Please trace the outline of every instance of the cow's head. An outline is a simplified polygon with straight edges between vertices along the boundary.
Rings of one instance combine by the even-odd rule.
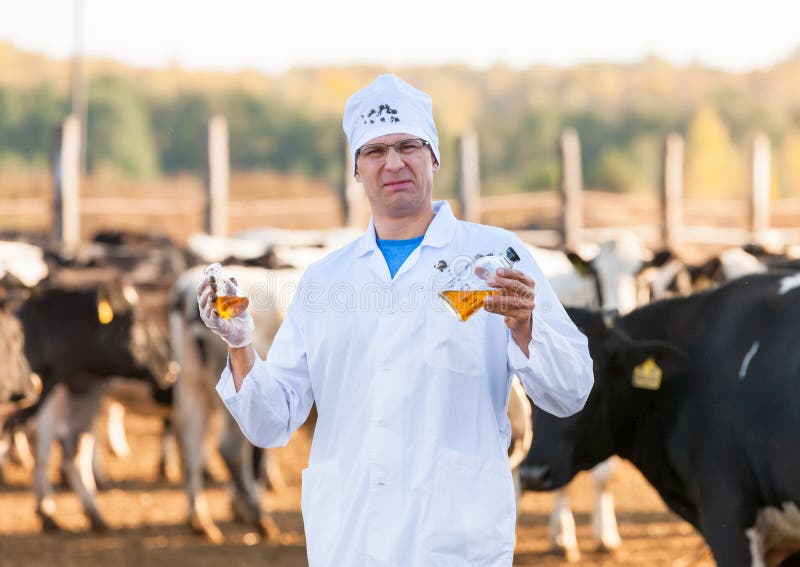
[[[625,313],[635,308],[638,303],[636,280],[636,275],[645,261],[651,256],[644,248],[637,237],[633,233],[622,232],[614,238],[601,243],[594,255],[571,251],[566,254],[578,273],[594,280],[598,307],[607,310],[613,309]]]
[[[19,319],[5,306],[0,306],[0,404],[10,403],[28,405],[36,401],[41,392],[42,384],[37,375],[33,374],[24,352],[24,333]]]
[[[114,280],[98,288],[97,297],[97,313],[99,324],[117,327],[123,336],[128,335],[128,350],[132,358],[134,368],[120,374],[133,376],[149,375],[159,387],[164,388],[171,386],[177,378],[179,370],[178,363],[172,359],[169,338],[166,334],[140,304],[138,294],[133,286]],[[130,329],[126,334],[124,329]]]
[[[538,409],[534,409],[533,422],[534,435],[531,450],[520,468],[524,487],[535,490],[552,490],[565,485],[581,470],[587,470],[614,454],[624,454],[631,449],[637,434],[638,417],[659,399],[663,388],[669,388],[669,377],[680,373],[686,365],[686,355],[676,347],[664,341],[634,339],[624,325],[625,318],[613,322],[601,312],[579,309],[568,309],[569,315],[588,339],[590,352],[594,363],[595,384],[583,410],[568,418],[558,418]]]

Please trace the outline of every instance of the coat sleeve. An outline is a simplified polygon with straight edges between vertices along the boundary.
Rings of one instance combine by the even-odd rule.
[[[300,302],[301,292],[299,288],[275,337],[266,360],[262,360],[257,354],[254,366],[245,378],[240,391],[236,393],[229,362],[223,371],[216,388],[219,395],[249,441],[258,447],[276,447],[286,445],[292,434],[307,418],[314,400],[303,335]]]
[[[530,356],[526,357],[509,331],[508,338],[508,353],[509,371],[518,376],[528,395],[539,408],[558,417],[565,417],[580,411],[586,402],[594,382],[592,360],[589,353],[587,340],[570,319],[543,273],[523,243],[514,235],[515,247],[521,259],[517,269],[529,274],[535,280],[535,306],[532,318],[532,338],[528,346]]]

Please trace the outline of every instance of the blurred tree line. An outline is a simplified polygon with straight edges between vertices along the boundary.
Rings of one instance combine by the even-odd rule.
[[[453,193],[458,181],[457,136],[467,127],[478,128],[483,189],[488,194],[557,188],[559,177],[558,137],[565,127],[576,127],[581,139],[585,186],[620,192],[650,192],[658,189],[664,136],[671,131],[683,133],[686,143],[685,184],[688,195],[715,197],[744,195],[749,185],[749,157],[752,135],[763,130],[772,139],[774,195],[800,195],[800,53],[764,71],[734,74],[694,66],[678,68],[653,57],[635,64],[584,64],[566,70],[540,66],[518,71],[501,66],[482,71],[460,66],[392,69],[432,95],[440,135],[443,167],[436,185],[439,193]],[[90,173],[108,168],[130,177],[148,177],[186,172],[203,175],[206,122],[213,113],[228,117],[232,170],[271,170],[322,179],[334,188],[343,184],[345,145],[340,123],[345,98],[385,69],[370,67],[294,69],[282,75],[189,73],[178,69],[140,71],[117,65],[111,71],[90,65],[87,163]],[[64,117],[69,108],[66,85],[57,80],[5,81],[0,76],[0,162],[16,162],[32,167],[46,167],[52,127]]]

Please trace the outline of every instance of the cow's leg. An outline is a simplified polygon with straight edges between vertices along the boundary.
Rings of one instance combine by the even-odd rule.
[[[516,509],[517,517],[519,517],[520,508],[519,507],[519,501],[522,495],[522,482],[520,472],[520,467],[515,467],[512,471],[512,478],[514,486],[515,500],[517,504]]]
[[[608,487],[609,482],[618,461],[613,457],[597,465],[592,470],[592,475],[594,480],[596,501],[592,517],[592,529],[594,540],[599,550],[608,552],[616,550],[621,545],[621,539],[619,535],[614,506],[614,498]]]
[[[229,412],[225,411],[219,449],[229,471],[232,487],[232,504],[236,515],[243,521],[258,528],[264,537],[275,540],[281,532],[268,511],[262,509],[260,502],[260,491],[255,481],[253,462],[253,447],[244,436]]]
[[[93,431],[94,422],[99,411],[103,390],[102,386],[93,386],[81,393],[69,395],[67,423],[69,427],[67,435],[63,443],[63,470],[72,489],[80,498],[92,529],[96,531],[106,530],[108,526],[97,509],[96,500],[96,485],[92,466],[95,442]]]
[[[549,539],[551,548],[554,552],[562,555],[570,562],[576,562],[580,560],[580,552],[577,541],[575,522],[569,500],[569,485],[556,493],[553,511],[551,515],[549,527]]]
[[[32,470],[34,465],[34,460],[33,453],[29,444],[27,432],[22,428],[17,428],[13,434],[13,439],[11,456],[16,463],[27,470]]]
[[[203,492],[203,473],[205,462],[204,441],[211,416],[211,405],[209,397],[198,377],[185,372],[176,385],[173,421],[177,429],[184,472],[184,482],[189,504],[190,525],[193,530],[204,535],[211,541],[218,544],[224,543],[224,536],[212,519],[208,505]]]
[[[180,456],[180,449],[171,417],[164,420],[161,436],[159,466],[159,478],[174,484],[180,482],[181,473]]]
[[[730,521],[726,527],[720,521],[714,521],[715,527],[704,534],[717,564],[732,567],[750,567],[754,565],[759,565],[758,560],[764,562],[762,558],[755,559],[751,557],[750,543],[744,528],[734,527]]]
[[[704,488],[704,492],[701,496],[699,524],[701,531],[709,546],[718,565],[728,567],[750,567],[764,561],[762,557],[752,557],[751,546],[747,531],[755,521],[752,511],[757,509],[757,502],[747,503],[740,487],[720,477],[719,471],[715,470],[715,477],[707,476],[705,478],[714,478],[714,482]]]
[[[130,448],[127,439],[124,422],[125,410],[124,406],[118,401],[112,400],[108,403],[107,418],[107,428],[109,444],[111,450],[114,455],[119,458],[127,458],[130,454]]]
[[[263,479],[265,487],[270,490],[279,492],[285,490],[287,483],[280,469],[279,463],[272,457],[270,449],[256,449],[254,456],[255,463],[254,470],[257,477]]]
[[[58,385],[44,402],[39,410],[37,418],[36,437],[34,460],[34,488],[36,503],[36,512],[40,519],[44,531],[60,529],[55,520],[55,501],[53,497],[53,488],[47,473],[51,447],[56,435],[56,430],[60,421],[64,419],[67,394],[64,385]]]
[[[0,485],[5,484],[4,466],[8,461],[9,454],[11,449],[12,439],[11,433],[2,429],[2,422],[0,422]]]
[[[91,467],[95,485],[102,490],[108,485],[104,467],[104,461],[100,445],[95,438],[91,459]]]

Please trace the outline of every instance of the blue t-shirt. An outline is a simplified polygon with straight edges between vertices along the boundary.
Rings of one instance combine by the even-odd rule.
[[[394,240],[377,238],[376,242],[386,261],[392,278],[407,258],[419,245],[423,239],[424,235],[410,239]]]

